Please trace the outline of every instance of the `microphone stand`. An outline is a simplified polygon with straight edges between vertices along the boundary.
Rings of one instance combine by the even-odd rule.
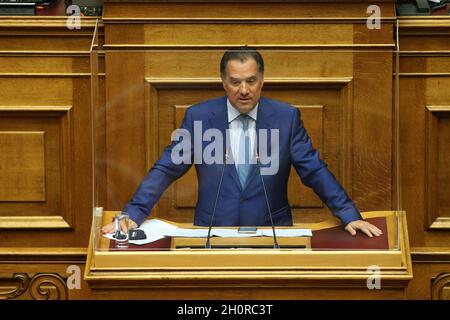
[[[228,152],[225,152],[224,157],[224,162],[221,173],[221,177],[219,183],[218,190],[217,192],[212,215],[210,223],[208,230],[207,240],[205,246],[206,249],[211,249],[210,238],[211,240],[211,232],[213,224],[216,211],[217,204],[223,178],[227,160],[228,158]]]
[[[273,221],[272,213],[268,199],[267,193],[264,180],[261,171],[261,165],[259,156],[257,153],[256,158],[259,169],[259,174],[261,178],[263,188],[266,202],[267,207],[269,212],[269,216],[273,233],[274,245],[274,249],[279,249],[280,247],[278,243],[276,235],[275,228]]]

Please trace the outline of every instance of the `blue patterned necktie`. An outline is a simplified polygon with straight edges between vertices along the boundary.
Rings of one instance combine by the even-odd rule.
[[[250,170],[250,138],[248,133],[248,129],[250,118],[251,117],[247,115],[241,114],[238,118],[242,125],[242,131],[239,140],[239,157],[237,166],[239,179],[242,187],[244,187],[248,174]]]

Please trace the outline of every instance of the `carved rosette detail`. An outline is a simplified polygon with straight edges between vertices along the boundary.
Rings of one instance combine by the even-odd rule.
[[[39,273],[30,278],[29,274],[23,273],[14,273],[12,277],[0,277],[0,280],[12,281],[11,280],[16,282],[15,288],[4,292],[0,292],[0,299],[15,299],[23,295],[28,292],[30,297],[35,300],[68,300],[68,291],[66,281],[59,274],[53,273]]]
[[[432,280],[431,297],[434,300],[450,300],[450,273],[443,273],[438,276]]]

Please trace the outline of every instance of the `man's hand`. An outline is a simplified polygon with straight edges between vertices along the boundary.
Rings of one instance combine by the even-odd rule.
[[[113,222],[109,224],[102,227],[102,232],[106,234],[107,233],[114,233],[115,229],[115,223]],[[138,226],[135,222],[130,219],[129,220],[129,226],[128,224],[129,229],[134,229],[138,227]],[[127,233],[128,231],[123,223],[121,226],[121,230],[125,231]],[[124,221],[121,222],[124,223]]]
[[[355,236],[358,230],[364,233],[369,237],[378,236],[382,235],[383,233],[380,229],[366,221],[362,220],[357,220],[349,223],[345,226],[345,230],[351,234],[353,236]]]

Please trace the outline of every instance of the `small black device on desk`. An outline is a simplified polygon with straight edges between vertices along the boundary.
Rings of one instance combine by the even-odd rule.
[[[146,239],[146,235],[144,231],[140,229],[131,229],[133,230],[129,230],[129,240],[141,240]]]

